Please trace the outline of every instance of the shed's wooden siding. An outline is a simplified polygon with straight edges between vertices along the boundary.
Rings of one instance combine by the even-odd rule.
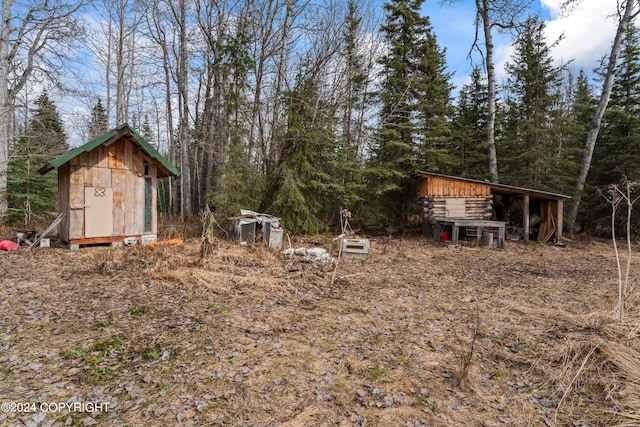
[[[456,197],[460,198],[479,197],[483,196],[487,197],[491,196],[491,187],[477,182],[470,182],[442,177],[436,176],[420,176],[419,193],[419,197],[425,197],[429,196],[436,197]]]
[[[84,172],[82,167],[75,166],[71,166],[70,177],[70,194],[69,215],[70,219],[69,232],[69,239],[75,239],[84,237]]]
[[[152,179],[152,227],[151,234],[157,234],[157,194],[157,166],[154,159],[150,158],[127,139],[123,138],[105,147],[103,144],[88,152],[81,153],[59,168],[58,205],[60,210],[69,209],[69,214],[60,227],[60,237],[66,241],[83,239],[85,226],[84,207],[84,187],[104,187],[113,189],[113,236],[138,236],[144,234],[144,180],[146,176]]]

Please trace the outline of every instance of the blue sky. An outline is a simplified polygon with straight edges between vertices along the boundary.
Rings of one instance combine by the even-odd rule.
[[[601,58],[609,53],[611,43],[615,34],[616,21],[613,15],[616,9],[616,0],[583,0],[569,13],[563,13],[559,5],[565,0],[539,0],[534,2],[532,12],[540,15],[547,23],[547,40],[550,44],[564,33],[564,38],[553,51],[554,56],[559,64],[573,61],[572,67],[581,68],[590,73],[597,67]],[[462,0],[452,6],[441,4],[439,0],[426,0],[423,6],[423,13],[429,16],[440,46],[446,48],[447,63],[451,71],[455,72],[452,81],[458,90],[462,84],[467,83],[471,67],[467,58],[474,35],[475,0]],[[504,77],[503,68],[513,52],[510,37],[497,35],[495,52],[498,78],[500,80]]]
[[[598,66],[600,60],[603,56],[608,55],[616,26],[616,20],[612,16],[615,12],[617,0],[581,0],[578,6],[568,14],[563,14],[559,5],[565,0],[535,0],[531,11],[543,17],[547,23],[548,42],[555,40],[564,32],[565,38],[553,51],[558,63],[573,61],[573,67],[582,68],[589,73]],[[443,5],[440,0],[425,0],[423,7],[423,14],[429,17],[440,46],[446,49],[446,57],[449,70],[453,72],[452,82],[455,87],[454,95],[467,81],[472,67],[467,57],[474,35],[475,0],[460,0],[453,5]],[[504,78],[503,68],[513,52],[510,37],[495,34],[495,60],[497,67],[498,83]],[[63,113],[67,131],[74,139],[78,139],[73,125],[74,114],[87,114],[88,106],[79,104],[77,99],[59,100],[59,109]],[[378,28],[374,33],[379,36]],[[381,4],[386,0],[377,0]]]

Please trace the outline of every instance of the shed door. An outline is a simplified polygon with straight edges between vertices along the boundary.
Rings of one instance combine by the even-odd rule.
[[[144,180],[144,232],[149,233],[153,231],[152,216],[152,190],[153,192],[152,183],[152,178],[146,177]]]
[[[113,235],[113,189],[104,187],[85,187],[85,238],[98,237],[109,237]]]

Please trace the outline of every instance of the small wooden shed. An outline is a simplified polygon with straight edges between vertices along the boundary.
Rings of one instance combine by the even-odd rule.
[[[57,158],[41,168],[38,173],[44,174],[55,169],[58,173],[58,212],[65,213],[59,226],[59,235],[62,241],[71,245],[123,242],[125,238],[133,238],[153,240],[157,234],[157,178],[178,176],[180,172],[162,156],[139,134],[127,124],[122,124]]]
[[[530,231],[535,225],[535,235],[538,241],[550,240],[554,236],[557,243],[561,242],[562,238],[564,200],[571,198],[565,195],[490,182],[419,171],[413,175],[419,180],[419,202],[425,234],[432,233],[432,228],[445,223],[452,223],[454,219],[462,220],[489,221],[493,220],[518,226],[522,231],[522,239],[529,241]],[[499,203],[499,209],[493,209],[497,199]],[[510,212],[518,212],[515,218]]]

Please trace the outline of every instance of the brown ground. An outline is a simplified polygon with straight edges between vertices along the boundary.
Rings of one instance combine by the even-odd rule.
[[[566,248],[509,242],[504,250],[480,248],[468,242],[456,247],[413,239],[377,238],[367,261],[341,260],[334,280],[332,267],[292,260],[258,246],[241,246],[221,240],[210,256],[200,260],[198,239],[176,248],[89,248],[74,252],[52,248],[0,253],[0,402],[33,403],[54,402],[108,402],[108,410],[102,413],[58,411],[26,413],[0,412],[0,425],[120,425],[331,426],[541,426],[638,425],[640,421],[640,315],[632,298],[624,323],[615,322],[613,312],[617,291],[617,273],[611,245],[604,242],[570,242]],[[630,284],[638,282],[640,256],[634,254]],[[331,241],[318,238],[303,244],[323,246]]]

